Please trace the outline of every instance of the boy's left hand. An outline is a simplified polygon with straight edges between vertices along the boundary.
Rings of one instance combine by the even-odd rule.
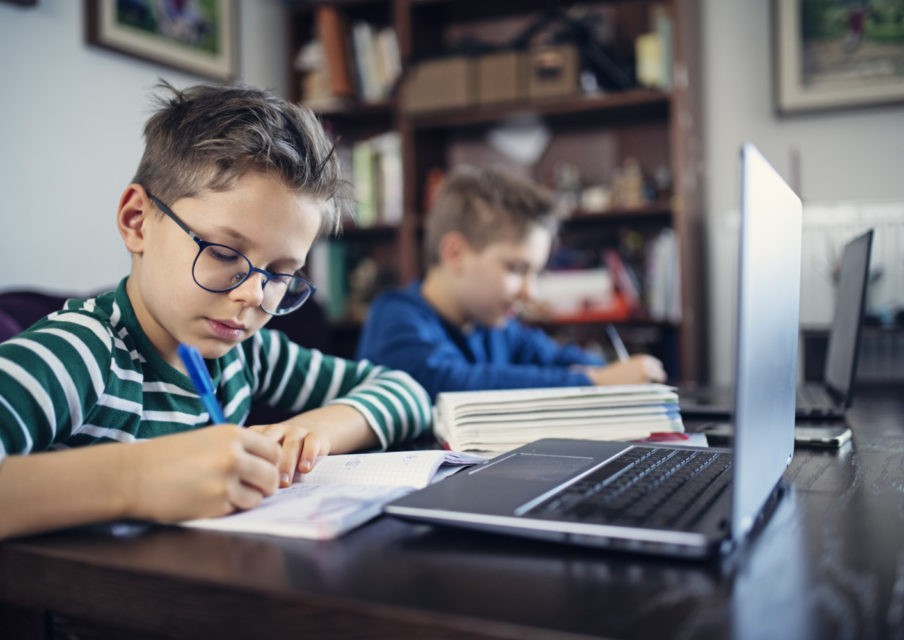
[[[317,433],[303,425],[288,421],[270,425],[260,425],[249,427],[249,429],[273,438],[280,444],[280,456],[278,466],[280,487],[287,487],[292,483],[296,471],[303,473],[310,471],[316,462],[318,456],[327,456],[330,451],[330,441],[324,436]]]

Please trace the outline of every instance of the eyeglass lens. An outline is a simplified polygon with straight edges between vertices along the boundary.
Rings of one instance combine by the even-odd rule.
[[[236,288],[249,278],[254,271],[252,265],[246,256],[227,246],[214,244],[204,247],[197,256],[193,268],[193,275],[196,282],[203,288],[213,292],[223,292]],[[303,278],[282,274],[275,274],[264,284],[263,293],[262,308],[269,313],[279,315],[292,311],[302,305],[311,294],[311,288]]]

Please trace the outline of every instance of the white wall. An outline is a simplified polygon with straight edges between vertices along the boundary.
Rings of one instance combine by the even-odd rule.
[[[770,2],[763,0],[703,0],[704,104],[704,129],[707,172],[705,202],[708,215],[710,319],[713,379],[721,383],[731,382],[733,328],[733,269],[725,268],[724,261],[732,259],[734,253],[713,245],[725,235],[726,218],[738,210],[738,147],[747,139],[757,145],[788,181],[798,188],[805,204],[847,201],[904,200],[904,107],[897,106],[780,117],[773,110],[772,40]],[[796,151],[800,159],[799,182],[792,174],[792,154]]]
[[[50,290],[92,291],[115,283],[129,271],[129,260],[114,224],[118,198],[136,169],[142,149],[142,127],[151,110],[151,94],[159,77],[181,88],[205,79],[85,44],[81,0],[40,0],[37,6],[26,8],[0,3],[0,188],[0,289],[34,286]],[[283,14],[279,0],[240,0],[239,70],[242,81],[285,94],[285,57]]]

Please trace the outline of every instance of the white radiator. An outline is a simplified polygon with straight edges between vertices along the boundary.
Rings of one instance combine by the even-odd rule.
[[[800,321],[804,328],[828,328],[833,317],[835,300],[835,283],[833,278],[845,243],[870,227],[875,229],[871,261],[872,279],[868,290],[867,313],[882,320],[890,328],[880,329],[868,327],[863,336],[858,373],[860,381],[904,381],[904,252],[904,201],[897,202],[843,203],[805,203],[803,221],[802,272]],[[730,355],[733,343],[734,311],[737,268],[738,213],[722,215],[715,228],[710,281],[711,320],[721,360],[713,363],[717,379],[730,373]]]
[[[867,296],[867,314],[880,321],[880,327],[867,326],[863,331],[858,369],[858,380],[865,383],[904,381],[904,273],[904,202],[804,205],[804,220],[801,309],[802,326],[826,326],[831,323],[835,301],[835,287],[832,275],[845,242],[870,227],[875,229],[871,260],[871,279]]]
[[[825,326],[831,323],[835,301],[835,287],[832,275],[837,268],[843,246],[850,239],[871,227],[875,229],[871,263],[871,282],[868,291],[867,312],[882,318],[891,324],[897,311],[904,310],[904,202],[897,203],[843,204],[809,204],[804,206],[804,218],[801,308],[801,323],[805,326]]]

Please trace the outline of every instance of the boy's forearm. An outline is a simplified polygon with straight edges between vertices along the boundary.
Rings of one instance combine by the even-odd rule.
[[[125,491],[127,474],[124,470],[123,456],[126,445],[111,444],[79,449],[22,456],[9,456],[0,462],[0,533],[1,539],[55,529],[128,517]]]

